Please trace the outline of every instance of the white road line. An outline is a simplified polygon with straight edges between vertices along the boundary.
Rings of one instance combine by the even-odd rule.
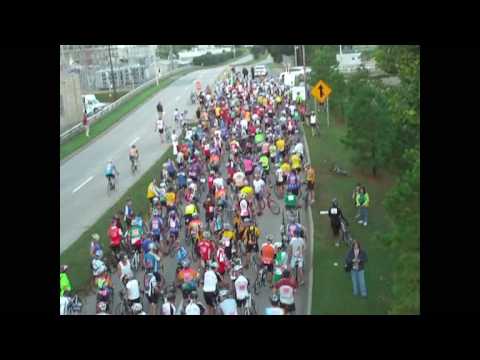
[[[137,142],[140,138],[141,137],[139,137],[135,138],[130,144],[130,147]]]
[[[74,188],[73,193],[77,192],[78,190],[89,182],[93,179],[93,176],[91,176],[81,184],[75,189]]]

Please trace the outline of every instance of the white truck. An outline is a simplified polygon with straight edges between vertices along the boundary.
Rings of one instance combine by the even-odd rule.
[[[88,94],[86,95],[82,95],[82,100],[84,104],[85,108],[87,112],[87,116],[91,116],[96,113],[103,109],[107,104],[99,102],[97,98],[96,98],[94,94]]]
[[[254,68],[254,73],[255,77],[264,76],[268,75],[267,74],[267,69],[265,65],[256,65]]]

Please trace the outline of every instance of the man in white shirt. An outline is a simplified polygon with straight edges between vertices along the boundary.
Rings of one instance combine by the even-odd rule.
[[[177,312],[176,306],[175,305],[175,301],[176,297],[175,293],[172,293],[168,294],[166,302],[162,305],[162,315],[178,315]]]
[[[238,272],[238,276],[235,282],[236,297],[237,305],[240,309],[244,306],[245,306],[248,294],[248,290],[249,282],[247,278],[243,275],[243,271],[242,266],[238,265],[234,267],[234,271]]]
[[[265,183],[263,179],[261,179],[259,174],[257,172],[253,181],[253,185],[255,193],[255,196],[257,204],[257,207],[260,211],[260,202],[262,201],[264,189],[265,189]]]
[[[223,177],[219,174],[217,174],[217,175],[213,182],[214,185],[216,190],[220,189],[224,187],[224,182]]]
[[[129,306],[131,306],[135,303],[140,303],[140,291],[139,284],[138,280],[129,275],[123,277],[123,282],[124,282],[127,293],[127,299],[129,303]]]
[[[237,302],[230,296],[229,295],[229,291],[227,290],[221,290],[220,293],[220,302],[219,306],[221,315],[238,315],[237,306]]]
[[[291,240],[289,246],[291,261],[290,266],[291,264],[292,271],[295,271],[295,266],[298,266],[298,277],[299,285],[302,285],[304,283],[303,278],[303,260],[304,256],[305,242],[303,238],[295,236]]]
[[[173,149],[173,155],[176,156],[178,151],[177,149],[178,141],[178,137],[175,131],[175,129],[172,130],[171,138]]]
[[[197,295],[196,291],[192,291],[191,295],[190,293],[190,298],[189,303],[186,307],[185,310],[185,314],[188,315],[201,315],[201,311],[200,308],[197,303]]]
[[[216,302],[216,296],[217,284],[218,280],[216,275],[213,269],[214,269],[216,264],[212,263],[208,265],[208,269],[204,275],[204,280],[203,293],[206,305],[207,305],[207,315],[214,315],[215,308]]]
[[[303,162],[304,151],[304,147],[301,141],[300,141],[295,145],[294,149],[294,153],[297,153],[300,157]]]

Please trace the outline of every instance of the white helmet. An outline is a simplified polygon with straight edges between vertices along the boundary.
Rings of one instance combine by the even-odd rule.
[[[134,313],[137,313],[142,311],[142,307],[143,308],[141,303],[134,303],[131,308]]]
[[[282,247],[282,243],[280,242],[276,242],[275,241],[274,246],[276,249],[280,249]]]

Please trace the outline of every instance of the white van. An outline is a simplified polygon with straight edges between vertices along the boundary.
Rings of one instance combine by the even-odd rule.
[[[96,98],[94,94],[89,94],[85,95],[82,95],[82,100],[85,105],[85,108],[87,112],[87,116],[91,116],[96,113],[103,109],[107,104],[99,102]]]
[[[254,69],[254,73],[255,77],[260,76],[266,76],[267,74],[267,70],[265,65],[256,65]]]

